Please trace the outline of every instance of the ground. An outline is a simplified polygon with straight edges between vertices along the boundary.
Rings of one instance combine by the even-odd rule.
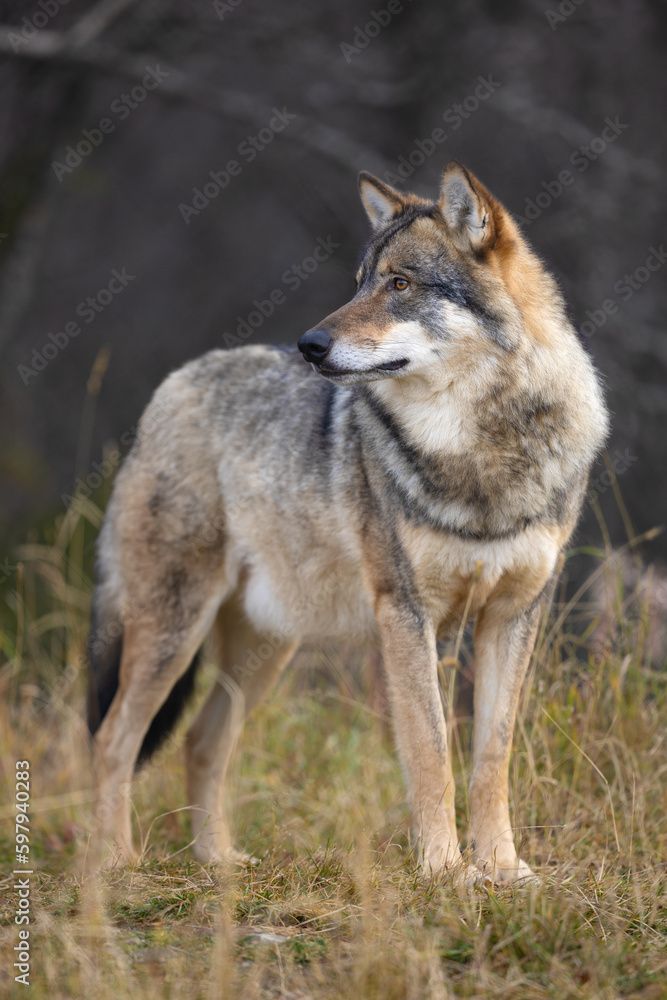
[[[229,794],[238,846],[256,857],[258,863],[232,869],[202,867],[191,858],[183,782],[182,723],[160,756],[138,775],[134,797],[136,830],[147,851],[142,864],[94,876],[85,870],[90,826],[90,761],[83,715],[85,676],[82,656],[90,591],[88,550],[100,511],[88,501],[17,553],[18,568],[1,599],[0,760],[2,771],[0,993],[5,996],[117,998],[364,998],[490,998],[585,998],[662,1000],[667,994],[667,671],[647,658],[646,621],[618,619],[618,629],[595,659],[586,653],[587,632],[574,639],[574,619],[586,617],[581,598],[566,608],[559,590],[545,619],[522,702],[511,769],[512,809],[522,855],[540,875],[539,885],[464,890],[450,877],[424,877],[410,849],[402,776],[395,758],[377,659],[344,651],[304,649],[272,698],[251,719],[235,759]],[[15,948],[18,944],[14,794],[17,760],[30,763],[30,922],[30,988],[14,981]],[[465,831],[471,727],[460,700],[453,742],[460,830]],[[196,694],[201,700],[214,669],[207,661]],[[444,691],[458,673],[445,659]],[[466,664],[465,645],[455,659]],[[602,564],[592,552],[591,569]]]

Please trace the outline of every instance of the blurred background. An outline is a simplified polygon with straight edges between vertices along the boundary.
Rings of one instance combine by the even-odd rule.
[[[134,0],[8,2],[0,3],[0,350],[2,357],[0,407],[0,530],[9,546],[66,509],[72,495],[104,495],[150,394],[170,370],[210,348],[256,342],[290,342],[351,296],[357,255],[368,229],[355,184],[359,169],[369,169],[401,188],[435,198],[443,165],[452,157],[462,160],[521,221],[525,234],[558,276],[576,323],[606,382],[614,422],[607,458],[597,466],[577,544],[620,543],[663,522],[667,467],[667,340],[664,333],[667,224],[664,182],[665,4],[603,0],[526,0],[516,3],[356,0],[311,4],[301,0]],[[667,556],[664,534],[650,544],[650,558]]]

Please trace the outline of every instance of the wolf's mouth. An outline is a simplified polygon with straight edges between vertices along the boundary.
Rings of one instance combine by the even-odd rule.
[[[389,372],[396,371],[404,367],[409,363],[409,359],[402,358],[366,369],[348,369],[332,368],[325,365],[316,365],[315,367],[318,373],[326,377],[347,376],[362,376],[384,371]]]
[[[394,361],[381,365],[377,366],[376,370],[389,371],[393,371],[398,370],[408,364],[408,359],[398,359]]]

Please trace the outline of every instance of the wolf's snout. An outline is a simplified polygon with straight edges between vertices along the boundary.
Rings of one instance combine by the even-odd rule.
[[[331,338],[325,329],[315,329],[307,332],[299,339],[298,344],[299,350],[307,361],[313,363],[318,363],[324,360],[330,349],[331,345]]]

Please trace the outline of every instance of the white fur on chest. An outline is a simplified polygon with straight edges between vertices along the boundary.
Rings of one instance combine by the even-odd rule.
[[[503,578],[512,577],[518,580],[542,579],[545,584],[555,568],[562,541],[558,532],[537,525],[513,537],[490,541],[465,539],[424,528],[406,528],[403,542],[410,553],[417,588],[435,621],[442,621],[460,612],[459,603],[471,594],[470,613],[483,605]]]

